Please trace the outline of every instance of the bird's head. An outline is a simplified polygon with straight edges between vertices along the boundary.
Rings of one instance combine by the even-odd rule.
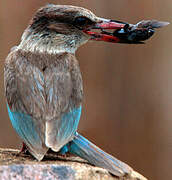
[[[78,47],[85,43],[89,40],[116,41],[117,39],[112,35],[108,40],[108,35],[102,31],[105,29],[117,29],[121,28],[125,26],[125,24],[105,19],[100,18],[95,15],[90,11],[84,8],[74,6],[66,5],[56,5],[50,4],[43,7],[36,12],[29,25],[23,34],[22,39],[20,44],[20,48],[32,51],[36,51],[54,53],[67,52],[74,53]],[[94,32],[95,29],[100,29],[100,32]]]
[[[40,8],[35,14],[30,23],[23,34],[21,42],[18,47],[25,50],[35,52],[39,51],[39,52],[55,54],[64,52],[75,53],[78,47],[90,40],[104,41],[118,43],[141,43],[145,40],[151,37],[154,33],[154,28],[164,27],[170,23],[164,22],[160,22],[155,20],[147,21],[142,21],[134,25],[113,20],[110,20],[98,17],[90,11],[84,8],[68,5],[57,5],[49,4],[44,7]],[[107,32],[108,28],[114,31],[112,32]]]

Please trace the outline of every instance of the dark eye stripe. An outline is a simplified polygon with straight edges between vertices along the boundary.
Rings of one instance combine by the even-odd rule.
[[[94,23],[88,18],[86,17],[78,17],[74,20],[74,24],[77,26],[81,27],[92,24]]]

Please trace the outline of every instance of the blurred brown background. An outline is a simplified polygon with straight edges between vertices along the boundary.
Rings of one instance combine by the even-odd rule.
[[[151,180],[168,180],[172,179],[172,113],[172,52],[171,48],[172,36],[172,25],[170,25],[158,31],[153,38],[144,45],[126,45],[97,42],[93,42],[81,47],[77,53],[77,57],[80,63],[81,69],[83,75],[85,96],[83,112],[78,131],[106,151],[129,164],[134,168]],[[86,7],[94,11],[96,15],[109,18],[135,23],[140,20],[145,19],[154,19],[171,22],[172,16],[172,0],[151,0],[147,1],[129,0],[113,1],[115,0],[94,0],[90,1],[68,0],[51,1],[43,0],[31,0],[27,1],[15,0],[1,0],[0,5],[0,76],[1,80],[0,87],[1,108],[0,109],[1,120],[0,133],[0,147],[4,147],[19,148],[21,142],[12,127],[7,114],[3,88],[3,63],[11,47],[18,44],[23,31],[26,27],[30,18],[37,8],[47,3],[64,4],[69,4]]]

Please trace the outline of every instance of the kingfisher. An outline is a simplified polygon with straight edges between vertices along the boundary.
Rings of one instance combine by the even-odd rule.
[[[49,149],[55,152],[63,154],[68,152],[76,155],[86,160],[93,165],[107,169],[111,173],[120,177],[127,175],[131,175],[134,171],[131,167],[105,152],[89,141],[77,132],[78,125],[81,115],[83,96],[83,83],[78,61],[75,56],[75,51],[89,40],[103,41],[115,43],[122,43],[133,44],[141,43],[152,36],[157,28],[167,25],[168,23],[154,20],[150,21],[141,21],[135,25],[113,20],[106,19],[98,17],[93,13],[85,8],[68,5],[59,5],[49,4],[39,9],[36,12],[22,35],[20,44],[12,48],[5,61],[4,74],[5,93],[7,102],[7,106],[8,112],[12,125],[27,149],[38,161],[42,160]]]

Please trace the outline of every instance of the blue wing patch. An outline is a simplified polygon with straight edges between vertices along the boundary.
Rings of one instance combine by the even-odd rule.
[[[80,118],[82,109],[81,105],[79,108],[77,108],[70,112],[63,115],[61,121],[62,119],[62,123],[64,122],[63,126],[67,125],[65,124],[68,123],[67,126],[68,127],[66,131],[64,133],[61,129],[60,133],[62,134],[60,134],[64,139],[68,137],[69,135],[70,137],[72,133],[73,136],[77,130],[78,125]],[[66,153],[69,151],[68,144],[67,144],[60,149],[60,154],[64,155]],[[63,127],[62,128],[63,130]]]
[[[7,106],[9,115],[12,125],[18,134],[24,142],[28,145],[32,147],[34,147],[34,149],[41,149],[43,143],[40,137],[40,133],[38,133],[38,129],[36,129],[35,124],[32,117],[26,114],[19,112],[12,112],[9,107],[7,104]],[[57,130],[56,131],[57,135],[53,134],[56,136],[57,143],[60,143],[58,144],[53,144],[54,147],[58,147],[58,146],[66,144],[72,137],[77,130],[81,114],[82,107],[80,106],[79,108],[75,108],[75,109],[67,113],[63,114],[61,118],[60,123]],[[63,149],[64,153],[68,150],[64,147]]]
[[[57,152],[65,145],[70,141],[72,140],[74,135],[77,130],[81,114],[82,107],[81,106],[77,108],[71,108],[69,112],[64,113],[59,120],[57,119],[52,120],[54,121],[46,122],[49,124],[45,126],[48,129],[46,135],[46,146]],[[64,148],[62,151],[65,153],[67,151],[65,147]]]
[[[20,112],[12,112],[7,103],[8,112],[12,125],[18,134],[27,145],[29,144],[30,145],[33,147],[41,147],[42,143],[40,138],[35,127],[35,125],[31,116],[28,115]]]
[[[81,114],[82,107],[81,106],[78,108],[76,108],[69,112],[64,114],[61,118],[61,126],[59,130],[59,136],[65,138],[65,139],[70,136],[74,134],[76,132],[79,122]]]

